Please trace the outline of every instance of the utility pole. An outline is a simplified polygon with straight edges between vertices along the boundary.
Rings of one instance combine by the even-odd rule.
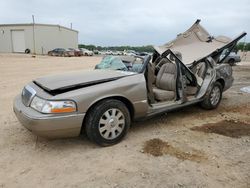
[[[70,23],[70,27],[72,30],[72,23]]]
[[[35,22],[34,15],[32,15],[33,25],[33,55],[36,55],[35,40]]]

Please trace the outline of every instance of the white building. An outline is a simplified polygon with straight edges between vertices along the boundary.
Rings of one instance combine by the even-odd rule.
[[[31,53],[42,54],[47,54],[51,50],[55,48],[78,48],[78,31],[65,27],[59,25],[39,24],[5,24],[0,26],[0,52],[14,52],[23,53],[29,49]]]

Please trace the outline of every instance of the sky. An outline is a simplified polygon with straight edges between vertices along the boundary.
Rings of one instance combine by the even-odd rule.
[[[63,26],[70,27],[71,22],[74,29],[79,31],[79,44],[91,44],[104,46],[131,45],[135,46],[146,45],[161,45],[175,38],[177,34],[183,32],[189,28],[197,19],[201,19],[201,23],[209,32],[212,36],[225,35],[231,37],[237,36],[243,31],[250,33],[250,0],[156,0],[64,0],[56,1],[50,0],[0,0],[0,24],[28,23],[32,23],[32,15],[35,15],[35,23],[58,24]],[[242,40],[250,41],[250,37],[248,36]]]

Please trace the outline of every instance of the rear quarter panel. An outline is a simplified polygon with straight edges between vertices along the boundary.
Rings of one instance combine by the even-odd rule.
[[[231,87],[233,83],[234,79],[232,73],[233,75],[233,71],[231,66],[227,64],[219,64],[218,66],[217,64],[216,71],[216,80],[220,80],[220,81],[224,82],[223,85],[223,91],[225,91]]]

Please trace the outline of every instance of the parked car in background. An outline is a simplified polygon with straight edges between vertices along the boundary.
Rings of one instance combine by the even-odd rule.
[[[94,54],[94,52],[84,48],[80,48],[79,50],[81,50],[84,56],[93,56]]]
[[[99,54],[102,55],[106,55],[106,51],[102,50],[103,51],[99,51]]]
[[[51,56],[64,56],[64,55],[66,51],[64,48],[56,48],[48,52],[48,55]]]
[[[107,50],[105,53],[105,55],[114,55],[114,52],[110,50]]]
[[[136,56],[137,55],[135,51],[133,50],[125,50],[123,53],[124,55],[129,56]]]
[[[241,60],[240,56],[235,52],[230,52],[228,56],[223,60],[223,63],[227,63],[232,66],[237,65],[235,64],[241,61]],[[226,53],[229,53],[225,51],[221,56],[220,59],[221,57],[221,59],[225,57]]]
[[[136,55],[140,56],[144,56],[151,55],[149,53],[145,52],[137,52]]]
[[[79,56],[83,56],[83,51],[79,49],[75,49],[78,51]]]
[[[75,56],[75,49],[71,48],[67,48],[65,54],[64,52],[64,57],[71,57]]]
[[[117,56],[118,56],[118,52],[116,51],[112,51],[112,55]]]
[[[83,52],[81,50],[72,48],[68,48],[69,50],[74,51],[74,56],[77,56],[78,57],[83,55]]]
[[[123,55],[123,52],[121,51],[116,51],[116,54],[119,55]]]

